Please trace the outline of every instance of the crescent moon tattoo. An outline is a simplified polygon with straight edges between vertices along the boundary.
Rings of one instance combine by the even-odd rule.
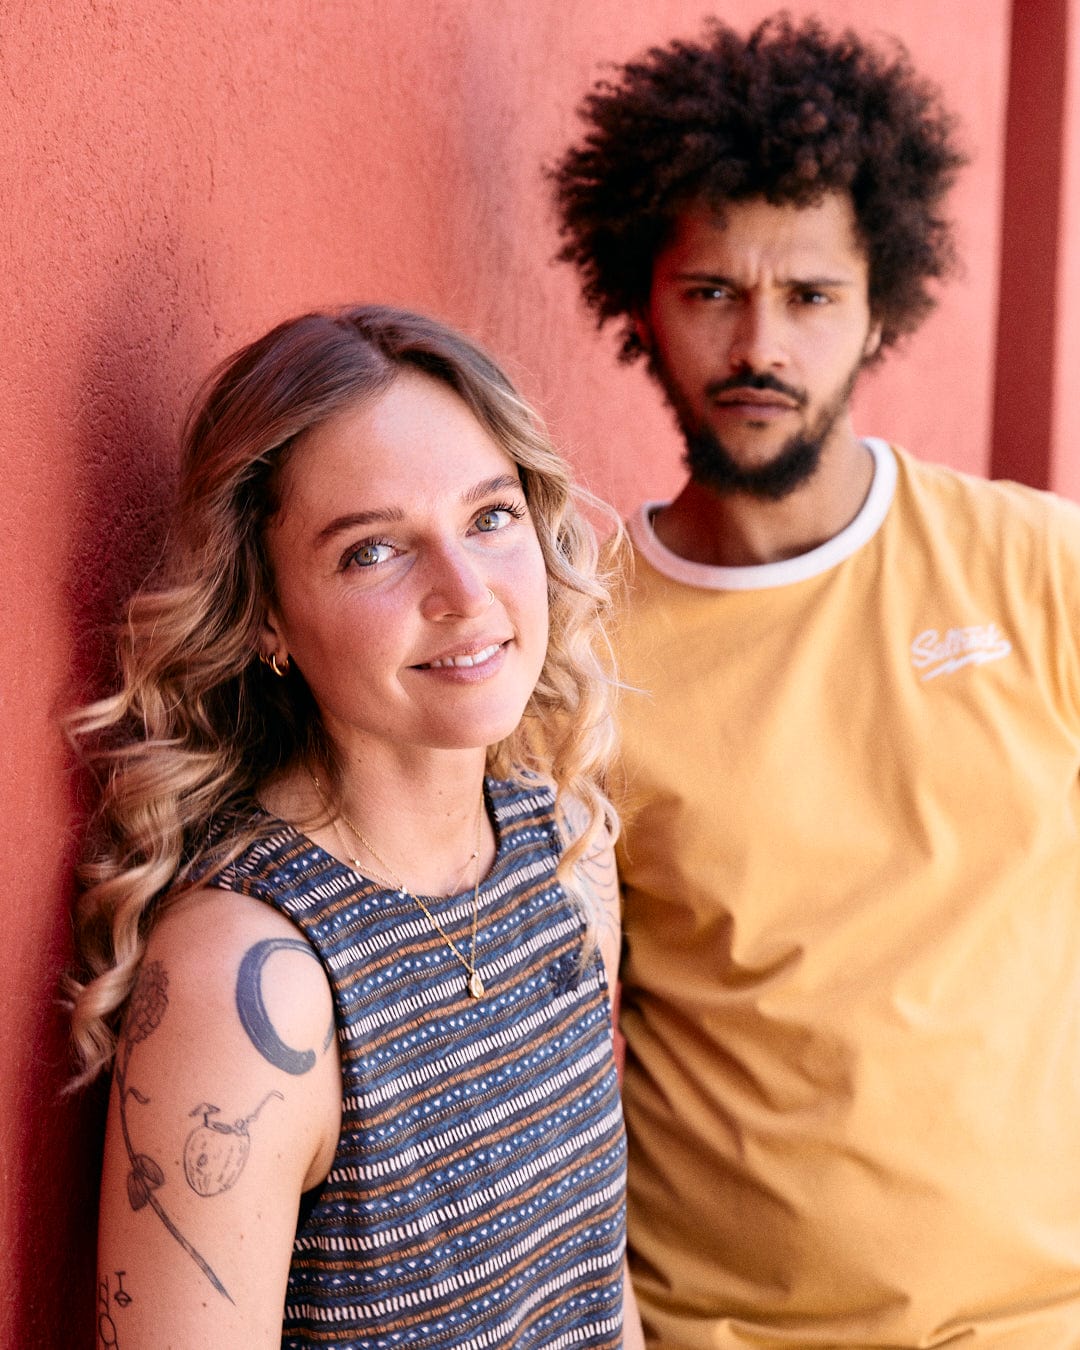
[[[267,939],[254,944],[244,955],[239,968],[236,986],[236,1006],[241,1023],[253,1044],[267,1061],[291,1075],[298,1076],[308,1072],[315,1066],[317,1055],[314,1049],[297,1050],[285,1044],[279,1036],[268,1015],[262,991],[262,972],[267,959],[278,950],[295,950],[305,953],[318,963],[319,958],[307,943],[299,939]],[[327,1047],[332,1039],[333,1024],[323,1047]]]

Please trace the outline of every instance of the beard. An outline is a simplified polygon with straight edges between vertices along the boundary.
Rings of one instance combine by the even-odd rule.
[[[811,424],[794,433],[766,463],[748,465],[741,463],[714,431],[693,412],[670,374],[653,359],[652,367],[675,414],[685,443],[684,462],[693,481],[721,496],[740,494],[761,500],[780,501],[811,479],[818,469],[825,446],[838,422],[846,415],[863,360],[855,366],[834,396],[823,406]],[[768,374],[746,374],[711,383],[704,392],[710,400],[731,389],[772,390],[796,402],[800,410],[807,407],[808,395]]]

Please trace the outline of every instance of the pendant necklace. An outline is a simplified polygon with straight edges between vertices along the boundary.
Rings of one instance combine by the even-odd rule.
[[[472,855],[474,866],[473,893],[473,909],[469,953],[468,958],[446,931],[421,897],[409,891],[357,826],[343,811],[331,817],[331,824],[346,855],[357,872],[369,874],[398,891],[402,898],[411,900],[418,906],[449,947],[468,975],[466,989],[472,1000],[478,1000],[485,994],[485,985],[475,962],[479,899],[481,834],[484,811],[482,798],[477,817],[475,845]],[[382,876],[365,867],[360,858],[353,857],[338,823],[339,818],[385,872]],[[309,770],[309,775],[325,810],[330,816],[330,809],[317,777]]]

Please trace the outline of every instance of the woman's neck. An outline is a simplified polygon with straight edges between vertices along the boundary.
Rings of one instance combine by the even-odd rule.
[[[301,826],[328,852],[365,872],[416,893],[431,895],[454,893],[472,886],[477,849],[482,876],[490,868],[496,849],[495,836],[484,805],[484,754],[446,752],[444,764],[416,762],[408,765],[345,760],[336,785],[324,765],[304,765],[284,775],[261,796],[264,803],[272,812]]]

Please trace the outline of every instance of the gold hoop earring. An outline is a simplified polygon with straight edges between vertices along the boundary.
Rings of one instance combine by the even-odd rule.
[[[495,601],[495,595],[492,589],[489,586],[488,591],[488,597],[489,595],[488,604],[489,606],[493,605]]]
[[[260,651],[259,656],[260,662],[269,667],[277,677],[283,678],[287,675],[290,665],[290,659],[287,655],[283,660],[283,664],[279,665],[276,655],[276,653],[267,654]]]

